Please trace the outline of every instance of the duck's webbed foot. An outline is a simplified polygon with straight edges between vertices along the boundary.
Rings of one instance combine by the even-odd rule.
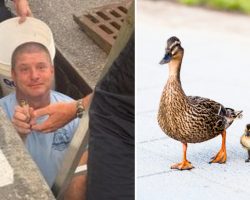
[[[212,157],[210,163],[209,161],[210,165],[212,163],[221,163],[219,164],[225,163],[227,159],[226,146],[226,131],[224,130],[221,135],[222,135],[222,145],[220,150],[215,157]]]
[[[220,163],[221,164],[226,162],[227,158],[226,150],[221,149],[217,154],[215,157],[212,157],[210,163],[209,161],[210,165],[212,163]]]
[[[194,168],[191,163],[192,162],[187,161],[189,160],[185,160],[180,163],[173,164],[171,167],[171,169],[186,170],[192,170],[190,169]]]

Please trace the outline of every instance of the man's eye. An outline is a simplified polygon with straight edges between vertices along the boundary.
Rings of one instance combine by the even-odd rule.
[[[47,66],[45,65],[38,65],[38,69],[41,70],[43,70],[47,68]]]
[[[27,72],[29,69],[30,68],[21,68],[21,72]]]

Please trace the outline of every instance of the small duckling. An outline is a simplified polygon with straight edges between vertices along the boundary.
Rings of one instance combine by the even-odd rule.
[[[245,160],[245,162],[250,162],[250,124],[247,124],[246,127],[244,134],[241,136],[240,141],[241,145],[248,151],[248,159]]]

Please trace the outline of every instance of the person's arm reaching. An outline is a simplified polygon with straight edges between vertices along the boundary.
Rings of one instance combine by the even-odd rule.
[[[41,124],[38,124],[32,125],[32,130],[34,130],[44,132],[51,132],[57,130],[57,129],[62,127],[69,122],[75,118],[76,108],[76,103],[74,100],[73,102],[67,103],[57,103],[51,104],[43,108],[34,111],[32,115],[34,119],[36,119],[41,116],[48,115],[49,115],[49,117],[46,121]]]
[[[77,105],[76,107],[77,101],[72,101],[74,102],[66,103],[60,103],[50,104],[50,105],[40,109],[35,110],[33,113],[32,117],[36,119],[41,116],[45,115],[49,115],[49,117],[46,121],[41,124],[38,124],[32,125],[32,130],[40,131],[45,133],[54,131],[68,123],[76,117]],[[91,95],[88,95],[82,99],[82,103],[84,108],[88,107]]]
[[[15,7],[17,15],[20,16],[19,23],[23,23],[26,19],[26,17],[31,16],[32,16],[32,14],[31,10],[29,6],[29,4],[27,0],[13,0]]]
[[[73,177],[67,189],[64,194],[64,200],[86,200],[87,179],[87,174],[78,174]],[[80,166],[87,165],[88,155],[88,151],[85,151],[82,156],[81,158],[78,166]]]

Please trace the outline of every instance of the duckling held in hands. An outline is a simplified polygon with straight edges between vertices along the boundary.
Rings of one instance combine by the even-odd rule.
[[[161,128],[167,135],[176,140],[182,142],[183,146],[183,159],[181,163],[178,163],[171,166],[172,169],[186,170],[193,168],[192,164],[186,159],[187,143],[199,143],[213,138],[221,134],[222,136],[222,145],[220,150],[215,157],[211,159],[210,163],[225,163],[227,158],[226,149],[226,130],[236,118],[241,117],[243,111],[236,111],[230,108],[226,108],[221,104],[210,99],[196,96],[186,96],[182,88],[180,78],[180,73],[184,50],[179,39],[176,37],[172,37],[168,39],[164,57],[159,64],[169,63],[169,75],[167,83],[164,88],[161,98],[158,114],[158,123]]]
[[[250,124],[247,124],[246,127],[244,134],[241,136],[240,141],[241,145],[248,151],[248,159],[245,160],[245,162],[250,162]]]

